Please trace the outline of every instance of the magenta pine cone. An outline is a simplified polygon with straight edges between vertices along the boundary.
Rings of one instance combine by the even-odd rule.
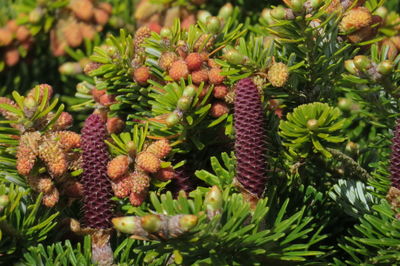
[[[104,141],[106,137],[106,128],[105,124],[99,115],[93,114],[86,119],[85,124],[82,130],[81,141],[81,145],[83,152],[83,173],[82,182],[84,189],[83,201],[84,203],[84,215],[86,226],[97,229],[105,229],[111,227],[112,209],[111,197],[113,196],[112,187],[107,175],[107,165],[109,158],[107,147]]]
[[[396,127],[394,135],[392,142],[392,148],[391,163],[390,168],[391,176],[392,186],[398,189],[400,189],[400,118],[396,123]]]
[[[259,92],[256,86],[249,77],[238,81],[235,93],[234,112],[234,124],[236,133],[235,148],[235,152],[237,160],[237,169],[236,178],[240,183],[243,188],[255,196],[260,198],[264,191],[267,182],[266,171],[266,163],[265,156],[266,152],[265,131],[263,109]]]

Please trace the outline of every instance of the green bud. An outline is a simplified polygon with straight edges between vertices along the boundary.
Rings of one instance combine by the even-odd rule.
[[[224,54],[223,53],[223,58],[230,63],[235,65],[242,64],[245,60],[245,56],[240,53],[236,49],[232,48],[228,48]]]
[[[354,75],[357,75],[358,71],[353,60],[346,60],[344,64],[345,64],[345,69],[349,72]]]
[[[343,111],[350,111],[353,104],[352,100],[347,98],[339,98],[338,105],[339,108]]]
[[[76,62],[67,62],[63,64],[59,67],[59,72],[64,75],[74,75],[82,73],[82,69],[83,70],[80,64]]]
[[[93,86],[89,84],[86,82],[81,82],[77,84],[76,88],[77,92],[78,92],[82,94],[90,94],[91,91]],[[88,86],[89,85],[91,86]]]
[[[182,96],[187,97],[193,97],[196,93],[196,88],[192,85],[188,85],[188,87],[187,85],[183,91]]]
[[[222,207],[223,200],[222,199],[222,193],[220,189],[216,186],[214,185],[206,195],[205,198],[204,203],[207,209],[207,211],[212,211],[212,212],[220,210]]]
[[[207,28],[209,32],[213,34],[217,34],[220,31],[221,25],[220,19],[217,17],[212,16],[207,19]]]
[[[378,72],[384,75],[390,74],[392,72],[394,65],[392,61],[390,60],[385,60],[378,64],[377,69]]]
[[[158,215],[150,214],[148,215],[146,215],[141,218],[141,224],[144,230],[145,230],[150,233],[154,233],[155,232],[160,231],[160,230],[162,226],[162,220]]]
[[[160,36],[165,39],[167,39],[171,38],[172,34],[171,30],[169,28],[163,27],[160,32]]]
[[[197,15],[198,20],[204,24],[206,24],[208,19],[208,18],[212,16],[210,12],[204,10],[200,10]]]
[[[111,56],[109,57],[113,57],[117,54],[117,50],[118,51],[116,47],[112,45],[108,45],[103,49],[106,51],[107,55]]]
[[[136,156],[136,152],[137,150],[135,142],[131,141],[128,141],[126,144],[126,149],[130,157],[134,157]]]
[[[316,8],[320,7],[322,5],[323,1],[321,0],[310,0],[310,6],[315,9]]]
[[[192,102],[192,98],[190,97],[183,96],[180,98],[179,99],[177,103],[177,108],[178,108],[183,111],[187,111],[190,107]]]
[[[273,18],[280,20],[284,19],[286,15],[286,11],[284,7],[280,6],[278,6],[273,9],[272,9],[270,13]]]
[[[198,217],[194,215],[182,215],[179,221],[180,227],[184,232],[188,231],[197,225],[198,219]]]
[[[77,233],[81,232],[82,229],[81,228],[80,222],[78,220],[74,219],[73,220],[71,217],[69,226],[71,231]]]
[[[296,12],[300,12],[303,11],[304,0],[291,0],[291,9]]]
[[[220,8],[218,15],[218,17],[223,19],[226,20],[232,15],[233,11],[233,5],[230,3],[225,4],[223,7]]]
[[[364,71],[370,67],[371,66],[371,62],[369,58],[367,56],[363,55],[357,55],[359,56],[355,56],[353,60],[354,64],[359,70],[363,70]]]
[[[359,145],[357,143],[350,141],[346,144],[345,150],[346,148],[346,151],[353,153],[357,152],[359,148]]]
[[[120,232],[130,234],[135,234],[139,229],[140,231],[140,217],[134,216],[127,216],[123,217],[117,217],[112,219],[112,223],[115,229]]]
[[[318,129],[319,127],[319,125],[318,120],[314,119],[311,119],[307,121],[307,126],[306,124],[307,128],[311,131],[314,131]]]
[[[388,9],[386,7],[383,6],[379,7],[379,8],[375,10],[375,14],[379,16],[383,19],[385,19],[388,13]]]
[[[261,14],[261,19],[265,21],[267,24],[271,25],[275,23],[275,22],[271,15],[271,9],[269,9],[265,8],[265,10],[264,8]]]
[[[180,117],[177,112],[174,112],[170,114],[166,119],[166,123],[168,127],[171,127],[175,125],[180,121]]]

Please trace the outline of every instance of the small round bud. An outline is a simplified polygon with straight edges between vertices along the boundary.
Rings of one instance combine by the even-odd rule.
[[[77,92],[81,93],[82,94],[90,94],[92,89],[89,87],[87,86],[90,85],[86,82],[81,82],[77,84],[76,88]]]
[[[166,123],[168,127],[171,127],[175,125],[180,121],[180,117],[178,113],[176,112],[174,112],[170,114],[166,119]]]
[[[178,108],[183,111],[187,111],[190,107],[192,100],[192,98],[190,97],[183,96],[180,98],[179,99],[177,103],[177,108]]]
[[[323,0],[310,0],[310,6],[315,9],[316,8],[320,7],[323,2],[321,1]]]
[[[197,15],[197,19],[204,24],[208,23],[207,22],[207,19],[212,16],[210,12],[204,10],[200,10],[202,11],[199,11]]]
[[[354,75],[357,75],[358,73],[357,66],[356,68],[355,64],[353,60],[346,60],[344,64],[345,64],[345,69],[349,72]]]
[[[141,218],[141,224],[144,230],[145,230],[150,233],[153,233],[159,231],[162,225],[162,221],[158,215],[150,214],[148,215],[146,215]]]
[[[272,9],[270,13],[272,17],[276,19],[281,20],[285,18],[286,14],[285,8],[281,6],[278,6],[273,9]]]
[[[378,72],[384,75],[390,74],[392,72],[394,65],[392,61],[390,60],[385,60],[378,64],[377,69]]]
[[[354,153],[358,151],[359,147],[359,145],[357,143],[350,141],[346,144],[345,150],[351,153]]]
[[[385,19],[388,13],[388,9],[386,7],[383,6],[379,7],[379,8],[375,10],[375,14],[379,16],[383,19]]]
[[[226,20],[232,15],[233,11],[233,5],[230,3],[228,3],[226,4],[220,8],[219,12],[218,13],[218,17],[222,19]]]
[[[353,60],[354,64],[359,70],[363,70],[364,71],[370,67],[371,66],[371,62],[369,58],[367,56],[363,55],[357,55],[359,56],[355,56]]]
[[[295,12],[301,12],[303,10],[304,0],[291,0],[291,3],[290,8]]]
[[[117,217],[112,219],[112,223],[114,228],[119,231],[123,233],[126,233],[131,234],[136,233],[139,228],[137,228],[141,225],[138,222],[140,221],[140,217],[134,216],[126,216],[124,217]]]
[[[193,85],[189,85],[188,86],[187,85],[183,91],[183,92],[182,96],[187,97],[193,97],[196,93],[196,89]]]
[[[182,215],[182,217],[180,219],[179,223],[183,231],[188,231],[193,228],[197,224],[198,220],[198,217],[194,215]]]
[[[160,32],[160,36],[165,39],[168,39],[172,37],[172,33],[170,29],[165,27],[163,27]]]
[[[216,186],[214,185],[206,195],[204,201],[204,203],[207,209],[207,211],[212,212],[214,212],[220,210],[222,207],[223,201],[222,197],[222,193],[220,189]]]
[[[269,25],[271,25],[275,23],[275,22],[271,15],[271,9],[269,9],[265,8],[265,10],[264,8],[261,14],[261,19],[267,23]]]
[[[209,32],[213,34],[217,34],[220,31],[221,27],[221,23],[218,17],[216,17],[212,16],[207,19],[207,28]]]
[[[228,48],[223,55],[223,58],[230,63],[235,65],[242,64],[243,64],[245,60],[245,56],[235,49],[233,48]]]
[[[338,105],[339,109],[341,109],[343,111],[350,111],[353,104],[352,100],[347,98],[339,98]]]
[[[307,121],[307,125],[306,125],[309,130],[314,131],[318,129],[319,127],[319,125],[318,120],[315,119],[311,119]]]

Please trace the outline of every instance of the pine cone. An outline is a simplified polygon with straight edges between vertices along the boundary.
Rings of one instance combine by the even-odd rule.
[[[64,130],[68,128],[72,125],[73,121],[73,119],[72,115],[67,112],[62,112],[57,120],[52,127],[53,132],[54,131],[57,131]],[[51,115],[47,117],[49,120],[53,118],[52,117]]]
[[[129,168],[129,157],[125,155],[120,155],[116,157],[109,162],[107,168],[107,172],[108,176],[112,179],[116,179],[121,177],[126,174]]]
[[[140,206],[144,201],[147,195],[147,190],[145,190],[140,193],[136,193],[132,192],[129,197],[130,201],[131,204],[136,207]]]
[[[46,207],[51,207],[55,206],[55,205],[59,200],[59,191],[54,187],[50,192],[43,195],[42,202]]]
[[[135,54],[138,56],[142,55],[144,52],[144,47],[142,47],[143,42],[144,44],[145,39],[151,36],[151,30],[146,26],[142,26],[137,30],[135,34],[134,41]]]
[[[49,193],[53,190],[54,186],[52,179],[49,177],[45,177],[33,175],[29,175],[26,177],[27,181],[27,182],[32,189],[38,192]]]
[[[112,188],[114,192],[114,195],[119,198],[123,198],[127,197],[131,193],[132,187],[132,179],[131,175],[127,175],[123,177],[116,180],[112,182]]]
[[[171,66],[169,70],[169,75],[173,80],[178,81],[182,78],[186,79],[189,73],[189,71],[186,62],[182,60],[179,60],[172,63]]]
[[[86,224],[89,228],[104,229],[109,228],[112,215],[112,202],[111,204],[112,190],[111,183],[107,176],[107,164],[109,160],[107,147],[104,141],[107,135],[106,128],[104,123],[100,116],[96,114],[92,114],[86,119],[85,124],[82,130],[81,139],[81,145],[83,153],[83,176],[81,180],[84,188],[83,200],[84,206],[84,216]]]
[[[367,26],[371,24],[372,20],[372,16],[370,12],[367,8],[363,7],[359,7],[352,9],[347,12],[346,13],[341,22],[340,25],[341,30],[345,32],[350,30],[353,29],[357,30]]]
[[[171,147],[168,141],[169,140],[163,139],[161,140],[159,140],[153,143],[147,147],[146,151],[149,152],[153,153],[157,158],[161,159],[168,155],[171,150]]]
[[[136,162],[138,167],[142,170],[149,173],[155,173],[159,170],[161,166],[159,158],[158,158],[152,153],[145,151],[143,152],[141,152],[137,157]]]
[[[235,111],[235,125],[236,135],[235,148],[237,160],[237,174],[236,178],[245,190],[258,197],[262,195],[265,189],[267,179],[266,176],[266,169],[265,154],[266,150],[265,143],[265,130],[263,112],[260,96],[257,88],[250,78],[246,78],[239,81],[237,85],[235,101],[234,105]]]
[[[68,151],[74,148],[76,148],[80,147],[80,135],[74,132],[70,131],[60,131],[55,134],[59,137],[59,141],[60,143],[62,148],[66,151]]]
[[[39,143],[41,136],[39,132],[28,132],[23,134],[20,139],[16,157],[17,157],[17,162],[16,167],[19,174],[27,176],[30,172],[34,166],[37,156],[39,152]]]
[[[57,177],[62,175],[66,172],[68,165],[66,155],[60,143],[57,138],[54,134],[49,134],[42,137],[42,141],[39,147],[39,156],[45,163],[49,172],[53,176]]]
[[[267,74],[267,77],[270,83],[275,87],[283,87],[286,83],[288,79],[289,73],[288,68],[285,64],[281,63],[274,63],[270,68]]]
[[[164,70],[169,70],[170,66],[171,68],[172,63],[178,60],[178,56],[173,52],[165,52],[160,56],[159,61],[159,66]]]
[[[222,70],[219,68],[211,68],[211,69],[208,74],[208,76],[210,83],[215,84],[221,84],[224,80],[225,78],[226,77],[221,75]]]
[[[130,175],[132,182],[132,192],[138,194],[142,193],[143,191],[147,191],[147,189],[150,185],[150,178],[145,173],[139,172],[133,172],[135,173],[131,174]]]
[[[396,121],[398,122],[397,123],[394,135],[392,142],[392,146],[391,163],[390,168],[391,176],[392,186],[398,189],[400,189],[400,119]]]

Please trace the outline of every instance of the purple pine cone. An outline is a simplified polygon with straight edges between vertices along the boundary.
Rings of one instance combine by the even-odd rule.
[[[236,179],[241,183],[242,187],[255,196],[260,197],[264,192],[267,180],[266,173],[266,163],[265,156],[266,152],[265,131],[263,109],[260,96],[257,88],[250,78],[246,78],[238,81],[235,96],[234,109],[236,138],[235,143],[235,152],[237,160],[237,172]]]
[[[391,176],[392,186],[398,189],[400,189],[400,118],[398,121],[397,119],[396,127],[394,135],[392,142],[393,142],[392,147],[391,163],[390,168]]]
[[[85,124],[82,130],[81,141],[81,145],[83,152],[83,173],[82,182],[84,189],[83,201],[84,203],[84,211],[85,225],[91,228],[102,229],[111,228],[111,220],[113,212],[111,199],[112,195],[112,187],[107,175],[107,165],[109,158],[107,147],[104,141],[106,137],[106,127],[100,116],[96,114],[92,114],[86,119]]]

